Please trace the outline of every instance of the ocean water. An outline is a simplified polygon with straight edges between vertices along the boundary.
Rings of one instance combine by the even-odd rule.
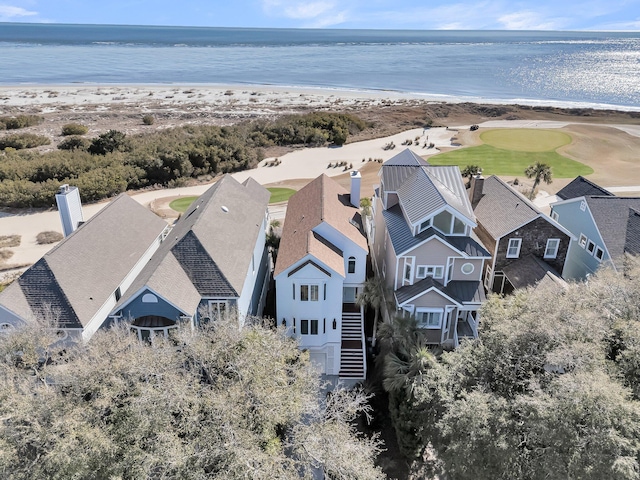
[[[640,33],[608,32],[439,31],[250,29],[228,28],[22,24],[0,23],[0,85],[120,84],[234,84],[312,87],[357,90],[386,90],[423,95],[427,98],[479,101],[501,101],[559,105],[607,106],[640,109]]]

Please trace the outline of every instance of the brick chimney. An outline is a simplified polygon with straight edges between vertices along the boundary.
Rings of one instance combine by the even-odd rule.
[[[472,176],[471,179],[469,193],[469,199],[474,210],[483,195],[483,190],[484,178],[480,172],[479,174]]]

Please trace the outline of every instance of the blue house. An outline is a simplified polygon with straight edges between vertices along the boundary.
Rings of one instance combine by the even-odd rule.
[[[248,315],[261,315],[267,290],[269,263],[265,246],[268,215],[267,210],[270,194],[266,189],[250,178],[242,184],[227,174],[195,201],[179,220],[127,292],[113,309],[110,317],[115,320],[127,319],[142,338],[159,333],[165,334],[181,322],[189,322],[194,325],[213,318],[230,309],[236,310],[241,320]]]
[[[575,238],[571,242],[563,273],[563,278],[580,280],[585,279],[603,265],[616,269],[621,269],[625,254],[640,254],[640,198],[626,197],[618,197],[599,186],[582,177],[578,177],[556,195],[562,200],[551,205],[551,217],[573,234]]]

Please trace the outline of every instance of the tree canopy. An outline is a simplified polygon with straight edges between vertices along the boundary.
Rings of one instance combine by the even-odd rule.
[[[570,284],[566,290],[561,287],[519,290],[509,297],[492,296],[482,308],[479,339],[464,342],[458,350],[434,356],[420,347],[420,342],[397,341],[385,360],[385,387],[389,391],[396,430],[405,453],[416,456],[428,446],[434,448],[445,472],[453,478],[464,480],[480,478],[538,480],[553,478],[590,479],[640,479],[640,317],[640,264],[630,257],[623,272],[601,271],[586,283]]]
[[[257,323],[238,330],[237,321],[222,320],[195,332],[188,328],[179,329],[171,339],[154,338],[150,343],[138,341],[123,325],[96,334],[89,343],[65,350],[56,346],[54,332],[35,325],[0,336],[0,475],[4,479],[172,478],[283,479],[311,478],[313,468],[324,469],[334,479],[376,479],[382,476],[372,463],[378,451],[378,440],[356,434],[353,421],[366,406],[366,397],[361,391],[349,392],[338,390],[325,398],[317,375],[311,368],[307,353],[299,351],[295,342],[285,337],[283,330],[272,330]]]

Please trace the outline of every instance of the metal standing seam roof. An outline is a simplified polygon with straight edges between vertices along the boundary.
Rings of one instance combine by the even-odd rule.
[[[459,170],[457,166],[426,166],[417,169],[411,177],[407,178],[397,191],[400,203],[410,222],[415,224],[445,207],[449,206],[471,221],[475,219]]]
[[[431,277],[427,277],[411,285],[404,286],[394,292],[397,304],[400,305],[416,297],[426,293],[431,289],[437,290],[453,300],[459,304],[478,303],[484,302],[486,298],[484,293],[484,289],[481,281],[451,281],[446,287],[440,282]]]
[[[474,211],[478,223],[482,225],[493,238],[498,239],[517,228],[529,222],[542,214],[531,202],[500,179],[493,175],[484,180],[482,196]]]
[[[385,192],[396,192],[408,177],[414,174],[417,168],[430,165],[430,164],[408,148],[383,163],[380,173]]]
[[[581,176],[578,176],[563,188],[555,194],[557,197],[564,200],[585,196],[590,196],[594,195],[599,196],[615,196],[614,194],[585,178]]]
[[[587,196],[585,199],[610,256],[617,268],[622,267],[623,256],[625,252],[633,253],[638,250],[640,240],[635,236],[639,229],[637,213],[640,209],[640,197],[594,196]]]
[[[398,255],[411,249],[422,243],[430,237],[437,236],[455,249],[471,257],[484,257],[489,258],[491,255],[479,242],[472,238],[465,236],[446,236],[432,227],[425,230],[414,237],[411,230],[407,224],[399,205],[396,205],[391,208],[383,211],[382,212],[394,251]]]
[[[96,314],[167,226],[166,222],[125,194],[121,194],[49,252],[0,295],[0,303],[21,317],[41,316],[49,304],[56,312],[65,327],[74,328],[85,326]]]
[[[202,297],[234,298],[241,294],[246,276],[251,264],[254,249],[263,224],[270,196],[270,192],[250,178],[242,184],[229,175],[225,175],[194,202],[182,216],[124,297],[119,301],[119,307],[127,302],[146,285],[180,308],[192,313],[196,307],[196,292],[198,303]]]
[[[335,253],[340,250],[313,230],[324,222],[328,224],[364,250],[368,250],[366,239],[363,231],[359,209],[351,205],[349,201],[349,193],[334,180],[322,174],[297,192],[289,199],[274,276],[278,275],[309,254],[312,254],[321,261],[343,272],[344,266],[338,267]]]

